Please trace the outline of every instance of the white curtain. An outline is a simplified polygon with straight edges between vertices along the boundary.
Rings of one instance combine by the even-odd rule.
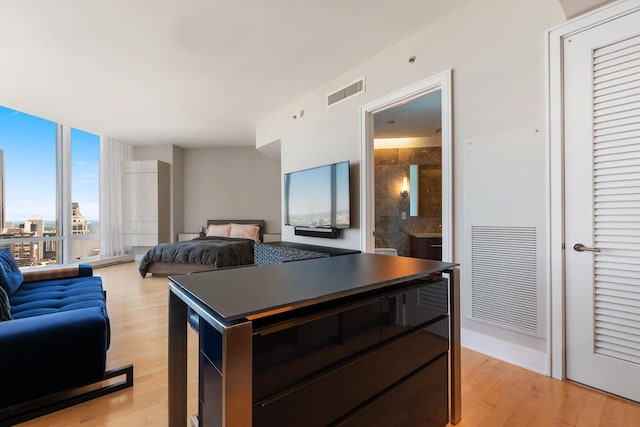
[[[123,218],[122,211],[123,197],[121,176],[122,172],[122,162],[132,160],[132,146],[109,138],[101,137],[100,146],[100,250],[101,258],[106,258],[124,255],[126,250],[123,240]]]

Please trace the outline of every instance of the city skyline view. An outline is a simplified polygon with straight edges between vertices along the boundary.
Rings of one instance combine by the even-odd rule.
[[[57,178],[57,154],[56,143],[57,125],[53,122],[0,106],[0,148],[4,155],[4,221],[17,224],[39,216],[48,224],[56,220]],[[76,129],[71,129],[71,200],[79,204],[82,214],[88,220],[97,223],[99,219],[99,136]]]

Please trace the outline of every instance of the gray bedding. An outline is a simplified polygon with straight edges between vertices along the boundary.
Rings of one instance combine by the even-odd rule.
[[[149,250],[142,259],[139,266],[140,275],[144,278],[150,265],[155,262],[201,264],[217,268],[254,264],[254,241],[249,239],[218,237],[201,237],[189,241],[159,244]]]

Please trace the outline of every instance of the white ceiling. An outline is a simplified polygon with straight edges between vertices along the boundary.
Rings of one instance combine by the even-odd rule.
[[[565,14],[568,19],[575,17],[582,14],[586,12],[597,8],[606,4],[614,2],[611,0],[559,0]]]
[[[437,136],[441,130],[441,114],[442,92],[438,90],[405,103],[383,111],[379,112],[374,115],[374,138],[427,138]]]
[[[56,0],[0,0],[0,105],[134,144],[174,144],[185,147],[255,145],[255,122],[307,93],[410,35],[468,0]]]

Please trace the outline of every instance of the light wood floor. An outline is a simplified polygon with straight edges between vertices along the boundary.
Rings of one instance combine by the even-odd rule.
[[[467,349],[462,350],[462,421],[455,426],[460,427],[480,426],[484,427],[519,426],[575,426],[640,427],[640,404],[634,403],[566,381],[561,381],[532,372]]]
[[[28,426],[166,426],[168,417],[167,404],[167,319],[168,283],[166,278],[151,278],[141,279],[134,264],[129,263],[95,270],[103,278],[112,330],[111,348],[108,353],[107,368],[112,369],[130,363],[134,364],[135,380],[133,388],[125,390],[22,424]],[[490,427],[511,426],[590,426],[640,427],[640,405],[626,401],[564,381],[559,381],[539,375],[469,350],[462,349],[462,420],[457,427],[484,426]],[[197,413],[197,335],[189,328],[188,342],[189,350],[189,414]]]

